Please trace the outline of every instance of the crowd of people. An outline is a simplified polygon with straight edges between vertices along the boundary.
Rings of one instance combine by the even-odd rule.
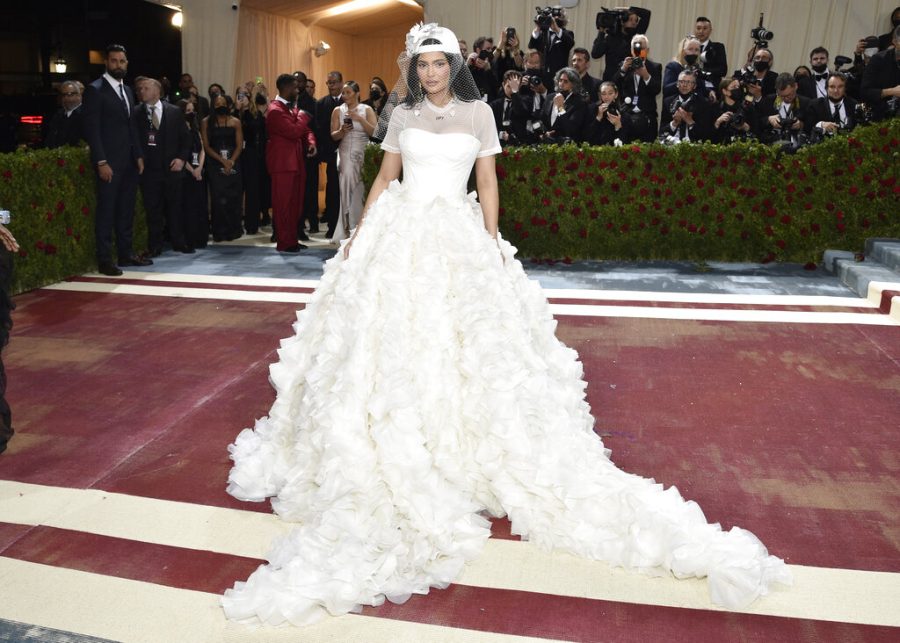
[[[366,144],[375,139],[378,119],[392,97],[382,78],[371,78],[364,101],[360,85],[334,70],[327,75],[327,95],[316,99],[316,84],[301,71],[280,76],[272,93],[259,77],[236,88],[230,95],[216,82],[202,95],[189,73],[183,73],[174,89],[166,78],[136,77],[133,91],[123,83],[128,64],[124,46],[108,47],[105,75],[86,87],[74,80],[59,85],[61,108],[48,124],[46,146],[89,144],[98,177],[97,252],[101,272],[120,275],[120,267],[149,264],[169,243],[175,252],[191,253],[213,241],[233,240],[271,224],[277,251],[295,253],[325,225],[325,238],[335,242],[347,238],[359,219],[363,204],[361,174]],[[537,11],[531,33],[520,35],[514,26],[503,29],[496,40],[486,36],[458,44],[483,101],[490,104],[502,146],[570,142],[610,146],[639,141],[726,143],[750,138],[795,149],[865,122],[895,116],[900,106],[900,6],[892,12],[892,32],[858,40],[853,57],[832,56],[823,46],[812,49],[807,66],[779,73],[762,24],[751,32],[754,42],[743,65],[731,73],[724,44],[713,40],[713,23],[699,16],[666,64],[653,59],[647,32],[652,12],[639,7],[608,9],[597,16],[597,33],[590,50],[576,45],[564,9],[548,7]],[[137,186],[142,190],[149,236],[147,253],[133,253],[131,231]],[[320,163],[325,166],[325,207],[319,213]],[[605,59],[602,78],[590,75],[591,61]],[[112,231],[116,231],[118,263],[110,262]]]

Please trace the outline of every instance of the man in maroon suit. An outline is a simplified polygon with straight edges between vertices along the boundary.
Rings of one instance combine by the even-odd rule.
[[[310,115],[303,111],[299,111],[293,106],[298,94],[297,78],[289,74],[281,74],[276,81],[278,95],[271,103],[266,115],[266,126],[268,138],[266,153],[266,161],[272,184],[273,223],[275,228],[278,251],[295,253],[306,247],[297,241],[298,218],[303,201],[305,180],[305,167],[304,154],[310,157],[316,155],[316,139],[309,126]]]

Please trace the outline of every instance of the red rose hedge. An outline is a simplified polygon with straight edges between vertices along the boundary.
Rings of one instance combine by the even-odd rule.
[[[496,157],[501,206],[500,232],[520,250],[520,257],[544,260],[585,259],[652,259],[708,261],[795,262],[814,267],[826,249],[862,250],[866,237],[900,237],[900,118],[886,122],[858,128],[852,134],[802,149],[794,155],[779,154],[776,147],[742,143],[724,146],[710,144],[666,146],[655,144],[630,145],[618,148],[568,145],[509,148]],[[381,155],[377,146],[369,146],[364,174],[367,185],[374,178]]]
[[[95,185],[86,148],[60,148],[53,150],[22,151],[0,155],[0,207],[11,211],[11,222],[9,226],[21,247],[14,265],[14,292],[22,292],[86,272],[96,267],[94,236]],[[134,229],[136,251],[146,246],[146,228],[143,207],[139,194]]]

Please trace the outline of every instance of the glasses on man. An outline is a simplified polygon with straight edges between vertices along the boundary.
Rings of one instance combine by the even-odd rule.
[[[80,92],[74,91],[70,91],[68,92],[61,92],[61,96],[67,97],[78,96]]]
[[[691,80],[678,80],[677,83],[679,85],[687,86],[696,84],[695,83],[695,81]]]

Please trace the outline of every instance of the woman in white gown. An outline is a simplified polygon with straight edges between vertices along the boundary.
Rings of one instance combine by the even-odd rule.
[[[342,88],[343,103],[334,109],[331,118],[331,138],[339,142],[337,166],[339,173],[340,199],[340,208],[338,224],[335,229],[332,241],[337,243],[349,237],[351,230],[357,227],[363,207],[364,193],[364,185],[361,174],[364,161],[365,149],[377,126],[377,119],[374,111],[370,106],[359,102],[360,90],[356,81],[348,81]]]
[[[297,316],[294,336],[284,340],[269,375],[278,395],[269,415],[240,433],[230,450],[234,462],[227,491],[239,499],[261,501],[271,496],[274,512],[298,525],[274,545],[267,563],[224,595],[223,604],[228,618],[304,624],[389,600],[396,602],[449,585],[481,550],[491,531],[485,515],[510,517],[513,532],[544,548],[560,549],[627,568],[684,577],[708,577],[712,602],[734,608],[745,606],[767,591],[772,582],[790,583],[790,572],[748,531],[708,524],[699,506],[655,482],[617,469],[594,431],[577,354],[555,338],[555,322],[538,285],[528,280],[510,245],[497,233],[498,197],[494,159],[500,148],[491,110],[481,101],[460,56],[456,35],[435,24],[412,29],[401,69],[408,69],[382,145],[385,156],[355,234],[328,263],[313,299]],[[480,203],[464,191],[474,163]]]

